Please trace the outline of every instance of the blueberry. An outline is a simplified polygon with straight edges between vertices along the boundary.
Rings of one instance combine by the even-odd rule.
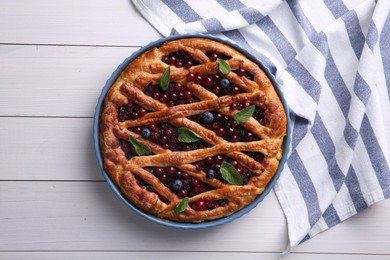
[[[209,123],[213,122],[214,118],[213,114],[210,112],[205,112],[204,114],[203,112],[202,118],[204,122]]]
[[[180,190],[183,186],[183,182],[179,179],[177,179],[173,181],[172,184],[172,188],[176,191]]]
[[[151,135],[151,131],[147,128],[145,127],[143,127],[141,131],[141,133],[142,137],[147,138]]]
[[[215,171],[214,170],[210,168],[211,169],[207,169],[206,172],[207,179],[208,177],[210,179],[215,177]]]
[[[231,85],[229,80],[225,78],[220,81],[220,86],[223,88],[229,88],[230,86]]]

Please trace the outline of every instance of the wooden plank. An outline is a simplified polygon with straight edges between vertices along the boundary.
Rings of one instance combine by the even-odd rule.
[[[246,260],[273,259],[294,260],[330,260],[380,260],[389,259],[390,255],[366,255],[344,254],[316,254],[292,253],[280,259],[280,253],[262,253],[252,252],[248,253],[242,252],[172,252],[68,252],[64,252],[0,252],[0,258],[12,260],[14,259],[45,260],[50,260],[54,259],[59,260],[67,260],[71,259],[86,260],[104,260],[108,259],[125,260],[133,259],[152,260],[158,259],[163,260],[196,260],[203,259]]]
[[[98,166],[93,146],[92,129],[93,120],[89,118],[26,118],[0,117],[0,161],[1,169],[0,180],[103,180],[102,174]]]
[[[78,117],[92,117],[100,94],[106,82],[116,68],[139,47],[115,47],[101,48],[97,47],[47,46],[0,45],[0,116],[55,116]]]
[[[142,218],[125,206],[111,191],[106,183],[93,182],[9,182],[1,181],[0,186],[0,251],[41,250],[88,250],[169,251],[254,251],[275,252],[282,251],[287,243],[286,228],[284,217],[273,194],[268,197],[254,210],[240,219],[226,225],[210,229],[200,230],[179,230],[160,226]]]
[[[140,46],[157,39],[161,37],[159,33],[136,11],[130,0],[117,0],[113,1],[95,0],[69,0],[65,1],[55,0],[36,0],[33,5],[30,0],[0,0],[0,15],[1,19],[0,28],[0,43],[42,44],[79,45],[111,45]]]
[[[1,181],[0,186],[0,231],[0,251],[17,251],[30,250],[45,251],[50,250],[97,251],[127,251],[150,252],[159,251],[178,252],[182,251],[266,253],[273,252],[281,252],[286,249],[287,239],[285,219],[273,192],[250,213],[231,223],[216,228],[201,230],[179,230],[163,227],[141,218],[120,202],[110,190],[107,184],[99,182],[11,182]],[[372,207],[328,231],[317,236],[292,250],[293,253],[371,254],[390,255],[388,217],[390,213],[390,201],[388,200]]]

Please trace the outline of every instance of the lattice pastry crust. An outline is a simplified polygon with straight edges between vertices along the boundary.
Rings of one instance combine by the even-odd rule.
[[[198,222],[220,218],[236,212],[252,202],[265,188],[277,170],[282,154],[282,142],[286,132],[286,118],[285,111],[272,83],[262,69],[255,63],[233,48],[220,42],[203,38],[185,38],[170,41],[143,53],[128,65],[108,91],[103,104],[100,119],[100,145],[106,171],[128,200],[142,210],[161,218],[184,222]],[[244,181],[242,185],[232,185],[220,176],[220,166],[224,161],[234,165]],[[198,143],[177,142],[178,128],[187,128],[201,137]],[[234,123],[234,115],[249,104],[257,107],[251,118],[242,124]],[[138,156],[129,142],[130,135],[151,148],[152,154]],[[169,90],[163,91],[158,82],[169,65],[170,69],[170,81]],[[224,76],[221,72],[216,58],[226,60],[232,71]],[[175,214],[174,210],[184,197],[189,197],[189,205],[183,212]],[[207,112],[211,112],[213,121],[205,120],[203,116]],[[225,85],[220,85],[223,78]]]

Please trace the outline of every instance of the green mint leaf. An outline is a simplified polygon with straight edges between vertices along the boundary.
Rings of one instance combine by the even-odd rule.
[[[231,68],[230,66],[225,60],[218,58],[217,61],[219,65],[219,70],[221,73],[225,75],[231,72]]]
[[[168,88],[170,80],[170,67],[168,66],[163,74],[159,80],[159,84],[164,91],[168,90]]]
[[[178,214],[184,211],[187,207],[189,203],[189,199],[190,198],[186,197],[182,199],[179,204],[175,207],[174,212],[176,214]]]
[[[131,136],[129,138],[129,142],[134,146],[135,150],[138,155],[143,155],[151,153],[151,148],[147,145],[137,140],[135,137]]]
[[[253,114],[255,109],[255,105],[251,105],[251,106],[245,108],[235,114],[234,117],[235,121],[239,124],[246,122]]]
[[[178,139],[180,142],[189,143],[195,142],[201,139],[201,138],[198,134],[187,128],[183,127],[179,128],[178,129]]]
[[[236,185],[241,185],[243,182],[243,180],[241,176],[237,171],[234,166],[229,163],[225,162],[224,161],[221,165],[220,170],[221,175],[223,179],[227,181],[229,184]]]

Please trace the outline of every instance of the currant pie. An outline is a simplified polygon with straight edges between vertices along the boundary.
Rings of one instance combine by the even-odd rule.
[[[140,54],[128,64],[108,90],[101,109],[99,132],[99,142],[105,170],[124,196],[134,205],[143,211],[159,218],[182,222],[194,223],[216,219],[231,215],[254,201],[264,190],[277,171],[283,152],[282,144],[287,130],[287,123],[285,109],[271,81],[266,74],[257,64],[229,45],[213,39],[196,37],[169,40]]]

